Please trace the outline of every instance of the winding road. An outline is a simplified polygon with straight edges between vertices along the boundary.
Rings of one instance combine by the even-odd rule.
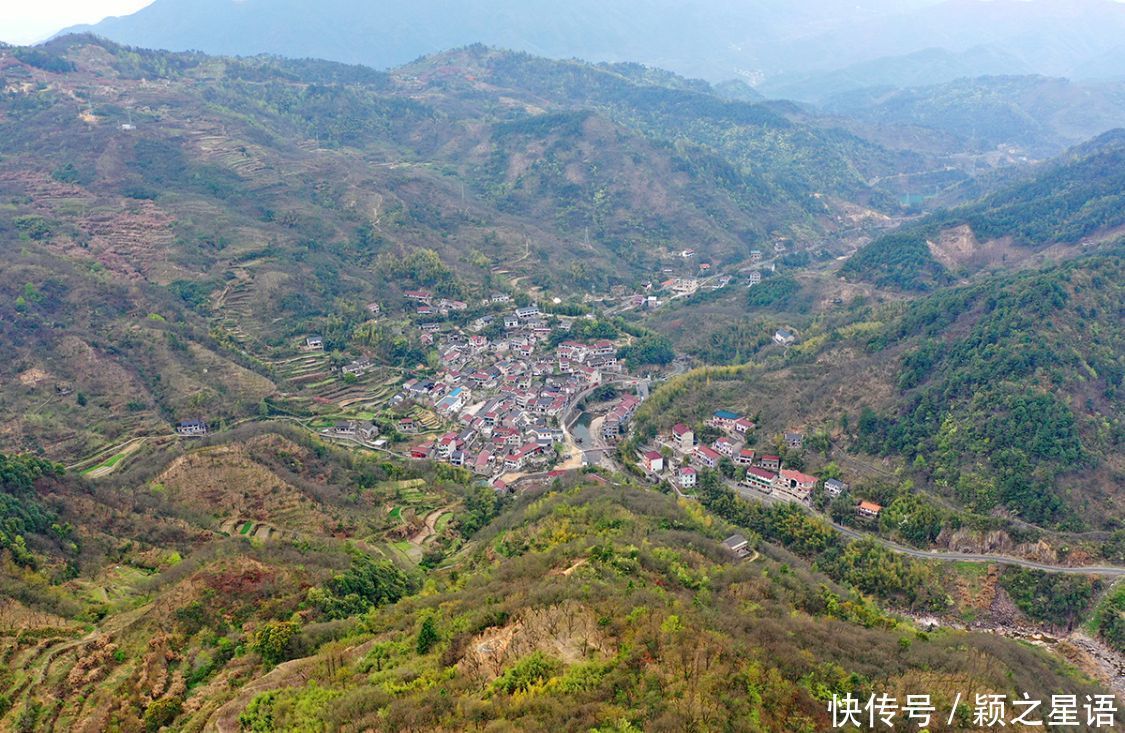
[[[814,512],[817,516],[823,517],[836,531],[849,538],[859,540],[873,540],[895,553],[923,560],[1008,565],[1058,574],[1097,576],[1114,579],[1125,577],[1125,568],[1111,565],[1073,567],[1043,563],[1012,556],[983,553],[966,553],[950,551],[926,550],[903,545],[888,539],[839,524],[822,514]],[[769,503],[789,500],[773,494],[768,495],[727,480],[725,484],[738,495],[748,500]],[[806,509],[803,503],[793,502]]]
[[[1060,574],[1093,575],[1114,578],[1125,577],[1125,568],[1113,566],[1089,566],[1069,567],[1042,563],[1011,556],[982,553],[966,553],[920,549],[907,546],[867,533],[858,531],[832,522],[832,526],[843,535],[855,539],[873,539],[894,552],[920,559],[962,562],[989,563],[1014,566]]]

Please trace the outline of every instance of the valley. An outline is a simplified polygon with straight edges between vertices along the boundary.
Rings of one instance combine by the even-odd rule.
[[[829,730],[831,701],[841,696],[927,692],[949,714],[930,731],[973,730],[974,696],[1120,695],[1125,666],[1125,136],[1053,121],[993,141],[954,124],[914,146],[919,113],[960,95],[963,83],[925,99],[852,95],[823,108],[744,95],[639,64],[560,61],[478,45],[442,51],[385,71],[324,61],[127,48],[91,35],[63,36],[33,49],[0,47],[0,731]],[[1043,85],[1066,103],[1081,91],[1051,85],[979,82],[988,99],[1039,99]]]

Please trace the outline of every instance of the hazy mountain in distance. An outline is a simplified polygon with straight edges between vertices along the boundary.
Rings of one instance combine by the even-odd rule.
[[[721,0],[706,0],[688,5],[667,0],[576,0],[562,4],[539,0],[467,0],[458,3],[424,0],[408,4],[383,0],[160,0],[132,15],[69,29],[65,32],[91,31],[122,43],[180,50],[196,49],[216,53],[239,54],[272,53],[293,57],[306,56],[370,65],[379,68],[403,64],[422,55],[477,42],[554,57],[576,57],[594,61],[638,61],[686,73],[715,78],[731,77],[741,66],[756,67],[774,53],[770,46],[778,39],[809,31],[824,32],[853,23],[855,18],[876,18],[905,3],[888,0],[861,0],[847,9],[830,0],[805,0],[800,3],[732,3]],[[909,0],[905,5],[918,7],[934,0]]]
[[[988,150],[1000,145],[1017,145],[1036,157],[1046,157],[1114,128],[1125,127],[1125,81],[1083,82],[1037,76],[984,76],[909,88],[875,87],[843,92],[823,100],[822,109],[877,124],[916,126],[954,135],[966,149]]]
[[[467,0],[453,4],[427,0],[407,4],[380,0],[160,0],[132,15],[66,30],[90,31],[122,43],[179,50],[193,49],[226,54],[272,53],[292,57],[317,57],[384,68],[401,64],[425,54],[478,42],[559,58],[576,57],[592,61],[635,61],[714,81],[736,77],[781,90],[796,79],[882,59],[891,67],[914,66],[942,81],[963,74],[967,65],[986,62],[985,72],[1066,75],[1109,54],[1125,35],[1125,5],[1109,0],[863,0],[847,3],[824,0],[741,2],[705,0],[689,4],[660,0],[576,0],[563,4],[537,0]],[[928,57],[932,71],[914,59],[897,59],[931,48],[945,49],[947,57]]]
[[[776,98],[790,98],[819,102],[860,90],[891,87],[898,88],[918,87],[944,83],[960,78],[999,75],[1015,75],[1032,74],[1033,67],[1015,56],[995,47],[980,46],[955,53],[943,48],[929,48],[899,56],[887,57],[853,64],[834,71],[784,75],[767,82],[760,91]]]
[[[1100,79],[1125,80],[1125,42],[1088,61],[1076,69],[1075,74],[1076,78],[1085,79]]]

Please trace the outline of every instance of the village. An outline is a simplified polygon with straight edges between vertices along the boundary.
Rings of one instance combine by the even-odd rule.
[[[369,448],[394,452],[411,459],[440,461],[472,472],[503,492],[510,482],[531,475],[582,468],[585,450],[568,428],[575,421],[578,406],[601,386],[636,383],[617,358],[618,345],[609,339],[577,340],[565,338],[577,317],[549,316],[533,304],[515,307],[508,314],[485,314],[462,327],[429,318],[467,309],[467,304],[433,296],[428,290],[405,291],[404,295],[415,314],[421,343],[438,351],[437,369],[408,376],[389,400],[387,412],[396,416],[389,430],[375,421],[341,420],[320,430],[325,437],[358,443]],[[617,401],[601,432],[606,438],[622,434],[641,399],[628,394]],[[358,378],[377,368],[373,361],[360,358],[339,368],[344,377]],[[508,294],[496,293],[485,300],[489,306],[505,306],[513,301]],[[306,338],[303,349],[323,349],[323,340],[314,336]],[[494,331],[502,326],[502,336],[490,338],[481,331]],[[189,431],[198,421],[185,421],[180,432]]]
[[[494,292],[473,305],[420,289],[401,292],[408,325],[422,346],[437,353],[436,362],[401,376],[378,410],[358,419],[339,419],[316,427],[321,436],[414,460],[436,460],[468,471],[503,493],[515,482],[537,477],[552,477],[591,465],[619,468],[613,457],[615,445],[629,432],[630,421],[648,392],[649,380],[628,373],[618,354],[623,344],[609,338],[577,338],[570,333],[579,319],[597,320],[592,314],[574,316],[545,312],[536,304],[507,292]],[[697,441],[696,432],[682,422],[636,455],[638,466],[654,484],[664,482],[682,496],[691,496],[701,471],[722,469],[731,488],[760,500],[797,502],[807,506],[820,479],[784,464],[779,455],[750,447],[746,440],[757,427],[749,418],[718,408],[706,425],[722,434],[709,442]],[[710,264],[697,265],[699,277],[676,277],[631,296],[617,292],[611,312],[658,308],[669,299],[688,296],[704,288],[727,288],[733,277],[710,272]],[[336,381],[352,385],[383,369],[374,358],[359,356],[337,367]],[[209,426],[203,419],[187,419],[177,424],[176,432],[187,438],[206,434]],[[739,270],[749,288],[761,282],[762,252],[754,250],[751,267]],[[301,353],[322,355],[327,348],[322,336],[304,336],[298,348]],[[799,338],[794,328],[778,327],[771,340],[786,348]],[[824,494],[834,499],[849,489],[843,481],[832,477],[823,483]],[[860,517],[878,518],[881,506],[861,501],[855,510]],[[383,305],[369,302],[365,309],[374,320],[383,316]],[[801,434],[786,433],[783,440],[793,449],[800,449]],[[686,249],[678,256],[690,264],[696,253]]]

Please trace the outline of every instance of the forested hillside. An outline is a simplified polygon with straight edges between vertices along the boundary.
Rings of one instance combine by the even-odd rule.
[[[889,556],[872,545],[847,543],[798,510],[763,513],[715,489],[700,505],[592,476],[573,476],[503,506],[488,487],[474,493],[451,475],[420,474],[429,505],[452,502],[454,520],[439,539],[452,554],[440,569],[390,540],[391,518],[321,533],[318,515],[387,516],[374,508],[404,499],[404,473],[388,475],[386,465],[324,449],[292,435],[242,433],[207,448],[153,456],[119,479],[129,492],[87,485],[75,477],[39,479],[34,490],[56,505],[83,560],[60,579],[48,580],[65,555],[41,546],[15,583],[5,569],[5,588],[23,587],[19,600],[5,599],[0,620],[25,624],[24,634],[3,637],[3,724],[37,730],[299,730],[322,725],[334,730],[433,730],[505,725],[518,730],[819,730],[828,725],[826,701],[834,694],[909,690],[922,670],[938,705],[950,706],[961,688],[1048,696],[1053,689],[1094,693],[1097,686],[1043,651],[985,635],[942,630],[928,632],[879,608],[874,598],[920,609],[945,607],[940,577],[930,567]],[[207,516],[198,491],[212,490],[219,501],[237,500],[236,493],[218,486],[251,473],[305,499],[287,502],[291,525],[269,503],[233,522]],[[31,463],[5,459],[4,492],[32,490]],[[755,549],[741,561],[718,543],[735,528],[749,534]],[[815,565],[757,538],[752,528],[818,557]],[[960,730],[970,712],[967,707],[954,724],[934,730]]]
[[[95,482],[34,458],[0,455],[0,496],[6,511],[0,535],[0,649],[6,662],[0,676],[0,722],[12,730],[155,730],[181,717],[205,717],[227,698],[222,688],[237,687],[259,674],[256,661],[247,667],[247,654],[260,655],[269,667],[303,649],[307,653],[341,635],[340,622],[418,591],[426,554],[453,551],[500,509],[491,489],[470,487],[462,474],[419,465],[404,467],[330,449],[295,430],[246,428],[189,448],[170,443],[145,449],[118,478]],[[436,511],[446,516],[441,532],[427,537],[423,518]]]
[[[911,125],[953,135],[967,148],[989,151],[999,148],[1018,149],[1022,154],[1037,158],[1057,155],[1067,147],[1083,142],[1109,130],[1125,126],[1125,86],[1119,82],[1087,83],[1074,82],[1067,79],[1030,76],[981,76],[979,69],[955,81],[934,85],[912,85],[906,89],[884,86],[843,93],[830,98],[823,103],[825,109],[878,124]]]
[[[1119,244],[1053,267],[990,277],[892,305],[871,304],[859,296],[844,306],[808,307],[807,295],[824,280],[788,280],[795,289],[784,300],[725,306],[721,318],[743,318],[738,327],[695,328],[681,335],[671,327],[690,316],[674,312],[653,322],[701,357],[734,367],[710,368],[669,381],[642,410],[642,426],[665,429],[677,420],[702,421],[716,405],[758,416],[768,436],[794,429],[823,436],[801,459],[825,466],[834,452],[885,457],[900,467],[897,474],[868,476],[874,493],[887,500],[918,487],[940,497],[927,540],[934,540],[942,527],[958,527],[950,506],[981,516],[1008,516],[1045,527],[1113,530],[1119,528],[1123,412],[1121,395],[1125,338],[1117,315],[1122,304],[1122,248]],[[772,328],[784,323],[800,327],[801,341],[785,351],[771,342]],[[787,276],[779,275],[764,282],[784,284]]]
[[[1119,247],[1115,255],[1076,261],[1063,267],[936,294],[912,304],[871,346],[881,351],[902,339],[919,339],[902,357],[896,385],[905,401],[899,413],[883,420],[870,413],[861,416],[858,428],[860,446],[872,452],[895,452],[929,471],[937,484],[954,491],[959,501],[983,513],[1000,504],[1016,515],[1038,524],[1063,522],[1078,509],[1099,506],[1109,519],[1121,510],[1112,487],[1122,481],[1121,451],[1123,438],[1122,381],[1125,376],[1125,336],[1119,319],[1105,316],[1120,308],[1125,261]]]
[[[1034,250],[1053,244],[1074,244],[1119,236],[1125,219],[1125,132],[1116,129],[1073,149],[1037,169],[1031,177],[984,196],[979,202],[934,213],[892,234],[875,240],[852,257],[840,271],[844,276],[908,290],[928,290],[964,273],[956,266],[963,263],[971,273],[974,249],[999,239],[1016,249]],[[942,251],[942,237],[960,227],[967,227],[968,242],[953,253]]]

